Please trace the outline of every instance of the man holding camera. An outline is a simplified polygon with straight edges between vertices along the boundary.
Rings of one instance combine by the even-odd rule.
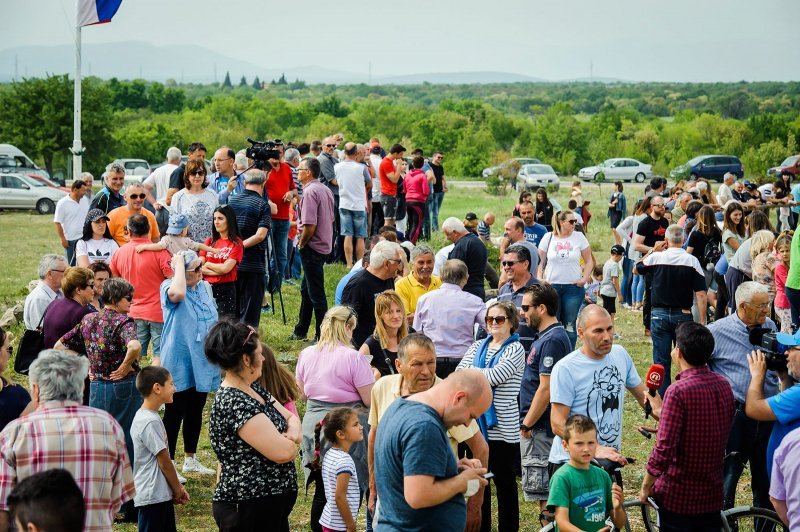
[[[751,329],[762,328],[772,331],[777,330],[774,322],[767,317],[770,311],[770,298],[766,287],[756,282],[749,281],[740,284],[735,293],[737,305],[736,312],[709,325],[715,341],[714,351],[708,364],[711,370],[727,378],[733,390],[736,410],[725,453],[724,476],[725,509],[734,507],[737,484],[745,465],[749,462],[751,473],[751,483],[754,505],[763,508],[771,508],[769,496],[769,478],[766,459],[768,444],[773,425],[772,421],[751,419],[746,412],[753,406],[745,404],[749,400],[748,389],[751,385],[751,373],[747,356],[754,346],[751,340]],[[774,371],[767,371],[763,384],[763,397],[772,397],[778,393],[778,377]]]
[[[800,385],[797,381],[800,376],[800,333],[791,334],[779,333],[775,336],[778,343],[785,347],[784,355],[778,355],[782,359],[775,369],[780,380],[782,392],[766,399],[763,391],[764,383],[768,368],[773,368],[774,353],[765,355],[761,350],[752,352],[748,357],[751,379],[746,398],[746,413],[749,418],[759,421],[775,421],[767,447],[767,472],[771,474],[775,451],[788,433],[800,426]]]

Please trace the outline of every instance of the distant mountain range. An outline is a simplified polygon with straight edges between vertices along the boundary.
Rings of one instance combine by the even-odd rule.
[[[129,41],[103,44],[84,44],[82,51],[82,70],[84,76],[94,75],[101,78],[140,79],[163,82],[171,78],[180,83],[202,83],[221,82],[228,71],[235,86],[243,74],[251,84],[256,75],[266,83],[284,74],[289,82],[299,79],[309,83],[351,84],[362,83],[383,84],[465,84],[488,83],[545,82],[549,80],[514,73],[500,72],[482,72],[422,73],[369,79],[367,73],[354,73],[313,65],[289,68],[272,67],[230,57],[199,46],[190,45],[156,46],[145,42]],[[74,47],[67,45],[55,46],[27,46],[0,50],[0,82],[8,82],[17,77],[39,77],[49,74],[74,74]],[[604,78],[591,81],[615,82],[620,80]]]

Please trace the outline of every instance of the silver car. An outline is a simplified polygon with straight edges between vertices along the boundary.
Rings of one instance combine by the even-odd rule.
[[[525,190],[537,189],[541,187],[552,190],[559,190],[560,186],[560,181],[558,176],[552,167],[546,164],[527,164],[522,166],[517,176],[516,188],[518,192]]]
[[[611,158],[595,166],[586,167],[581,169],[578,174],[579,178],[585,181],[596,179],[599,173],[604,176],[605,181],[625,181],[632,180],[638,183],[641,183],[653,177],[652,166],[645,164],[633,159],[625,158]]]
[[[68,194],[64,192],[49,186],[43,182],[21,174],[4,173],[0,175],[0,209],[15,209],[28,210],[35,209],[39,214],[48,215],[54,213],[56,202]]]

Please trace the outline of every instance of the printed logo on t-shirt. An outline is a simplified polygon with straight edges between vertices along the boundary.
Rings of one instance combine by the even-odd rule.
[[[571,242],[567,240],[563,240],[556,243],[556,257],[563,259],[568,259],[571,251],[572,251],[573,247]]]
[[[584,520],[588,522],[599,523],[605,521],[606,517],[606,512],[604,496],[604,491],[600,488],[581,494],[574,498],[572,502],[584,511]]]
[[[229,246],[227,246],[223,248],[216,248],[215,247],[216,251],[207,255],[211,258],[215,258],[220,260],[225,261],[229,258],[232,252],[233,248]]]
[[[624,383],[619,370],[616,366],[606,366],[602,370],[594,372],[593,383],[588,396],[587,409],[588,417],[596,422],[598,433],[598,444],[609,446],[615,444],[621,433],[621,424],[622,416],[620,410],[620,396],[622,392]]]
[[[551,356],[545,356],[543,360],[543,364],[545,368],[549,368],[553,366],[553,357]]]
[[[664,237],[666,232],[666,228],[660,226],[654,231],[654,235],[660,237]]]

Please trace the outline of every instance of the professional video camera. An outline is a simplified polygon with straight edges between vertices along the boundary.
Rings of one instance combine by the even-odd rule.
[[[762,351],[765,356],[767,369],[775,371],[787,371],[787,356],[786,352],[788,347],[780,343],[776,337],[777,333],[763,327],[752,327],[749,332],[749,340],[751,344]]]
[[[254,167],[261,170],[265,170],[269,165],[269,159],[280,159],[281,153],[278,148],[284,146],[282,139],[275,139],[263,141],[256,141],[248,137],[247,140],[253,146],[246,148],[246,156],[254,161]]]

